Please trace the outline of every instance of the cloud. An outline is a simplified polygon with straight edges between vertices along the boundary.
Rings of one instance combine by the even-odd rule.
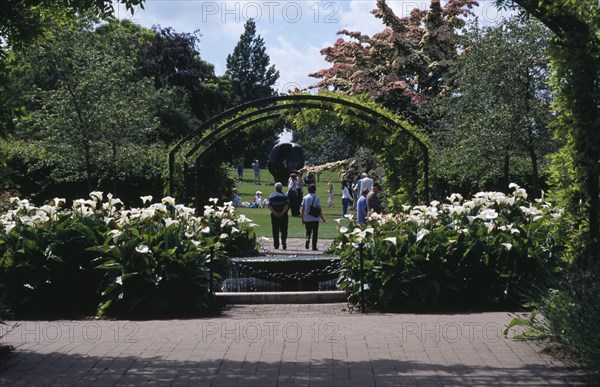
[[[517,14],[516,10],[505,10],[499,9],[496,5],[494,0],[479,0],[479,7],[475,7],[473,11],[475,15],[478,19],[479,24],[482,26],[491,26],[499,24],[503,19],[507,19]]]
[[[295,45],[283,36],[277,36],[277,44],[271,46],[267,45],[267,52],[271,58],[271,62],[281,74],[276,88],[279,93],[287,93],[289,90],[297,87],[301,89],[317,83],[317,79],[309,77],[308,74],[328,66],[320,53],[320,48],[306,43],[302,45]]]
[[[368,1],[352,0],[349,2],[349,10],[340,12],[340,25],[339,29],[346,29],[350,31],[359,31],[364,34],[372,35],[383,30],[384,26],[381,20],[374,17],[371,13],[372,10],[376,8],[376,1]]]

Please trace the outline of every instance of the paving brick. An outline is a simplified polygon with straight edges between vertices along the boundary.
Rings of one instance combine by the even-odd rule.
[[[573,365],[545,355],[538,344],[497,337],[498,327],[503,327],[512,318],[506,313],[483,313],[440,315],[349,313],[343,304],[318,304],[314,305],[236,305],[225,309],[220,316],[200,319],[145,321],[101,321],[21,322],[26,331],[11,332],[2,342],[18,348],[1,366],[0,385],[66,385],[133,386],[142,384],[184,386],[345,386],[508,385],[590,385],[590,379]],[[68,327],[67,334],[56,335],[58,327]]]

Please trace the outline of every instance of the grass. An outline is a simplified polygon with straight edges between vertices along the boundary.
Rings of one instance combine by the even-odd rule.
[[[333,239],[337,234],[337,228],[338,224],[334,220],[342,217],[341,190],[341,185],[338,173],[334,171],[326,171],[321,174],[319,181],[317,181],[317,193],[321,199],[324,216],[328,223],[321,223],[319,227],[319,238],[328,239]],[[263,198],[267,198],[274,191],[273,187],[275,183],[273,178],[267,170],[261,170],[261,185],[255,184],[253,180],[253,173],[251,169],[244,169],[244,181],[238,182],[237,187],[238,193],[241,197],[243,201],[251,202],[255,195],[256,191],[261,191]],[[250,218],[255,223],[259,225],[255,230],[257,236],[272,237],[271,229],[270,210],[267,208],[237,208],[236,212],[244,214]],[[289,216],[288,237],[293,238],[304,238],[305,234],[305,229],[301,222],[300,218]],[[327,205],[327,201],[328,195],[326,191],[327,182],[331,181],[334,185],[334,207],[330,209]],[[232,176],[236,172],[232,170]],[[283,192],[287,192],[286,187]]]

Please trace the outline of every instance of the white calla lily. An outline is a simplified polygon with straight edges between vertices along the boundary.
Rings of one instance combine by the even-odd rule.
[[[425,236],[429,234],[431,232],[427,229],[423,229],[425,228],[421,229],[417,232],[416,240],[417,242],[422,240]]]
[[[166,228],[172,225],[178,225],[179,223],[179,221],[171,218],[165,218],[164,220]]]
[[[391,243],[395,246],[397,245],[397,238],[395,237],[389,237],[382,240],[387,241]]]
[[[175,205],[175,199],[172,197],[169,196],[162,198],[161,203],[163,203],[165,205],[169,205],[174,207]]]
[[[142,254],[147,254],[150,252],[150,248],[146,245],[145,244],[141,244],[137,246],[135,250],[139,253]]]
[[[89,196],[96,201],[102,201],[103,199],[103,192],[101,191],[94,191],[90,193]]]

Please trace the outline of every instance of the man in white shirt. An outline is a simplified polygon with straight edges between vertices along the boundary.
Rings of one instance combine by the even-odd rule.
[[[369,177],[367,173],[362,173],[360,183],[360,192],[362,193],[363,190],[366,189],[369,191],[371,191],[373,184],[373,180]]]

